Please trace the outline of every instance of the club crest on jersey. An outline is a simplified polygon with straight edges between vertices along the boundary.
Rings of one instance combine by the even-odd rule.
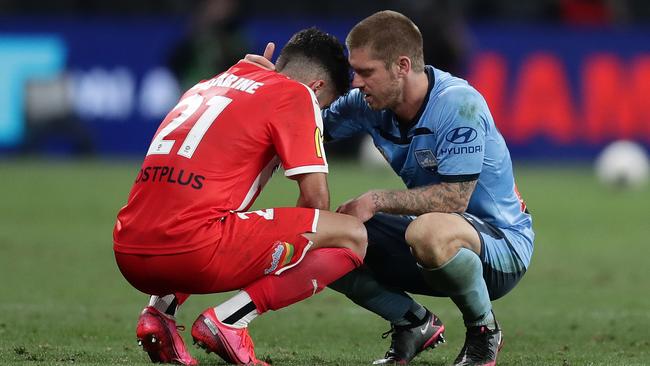
[[[265,275],[269,274],[275,271],[280,267],[287,265],[291,260],[294,254],[294,247],[290,243],[277,241],[271,259],[271,263],[270,267],[264,270]]]
[[[433,172],[437,171],[437,161],[436,157],[433,152],[429,149],[424,149],[422,150],[416,150],[414,154],[417,161],[421,168]]]

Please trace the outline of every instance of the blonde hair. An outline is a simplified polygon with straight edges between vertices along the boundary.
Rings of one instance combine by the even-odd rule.
[[[422,36],[417,26],[407,17],[395,11],[385,10],[376,13],[364,19],[354,26],[346,38],[346,44],[349,50],[368,47],[375,58],[384,61],[387,68],[401,56],[406,56],[410,58],[413,71],[421,73],[424,69],[423,44]]]

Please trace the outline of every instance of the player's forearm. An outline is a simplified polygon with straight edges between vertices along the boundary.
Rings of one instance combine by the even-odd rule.
[[[308,197],[301,194],[298,199],[296,206],[298,207],[313,208],[324,210],[330,210],[330,205],[329,196],[328,194],[324,195],[320,195]]]
[[[405,190],[382,190],[372,191],[371,197],[375,206],[376,212],[382,212],[396,214],[415,215],[419,215],[431,212],[445,212],[449,213],[458,212],[465,212],[471,195],[475,187],[476,181],[469,182],[449,183],[443,183]]]
[[[313,208],[325,210],[329,210],[330,206],[330,199],[326,176],[326,173],[310,173],[306,174],[300,174],[291,178],[297,180],[299,187],[299,195],[296,206],[298,207]]]

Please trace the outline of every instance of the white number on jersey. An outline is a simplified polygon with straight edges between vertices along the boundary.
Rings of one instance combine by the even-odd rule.
[[[174,110],[187,106],[178,117],[175,118],[155,136],[150,146],[146,155],[157,154],[169,154],[176,140],[164,140],[170,133],[186,122],[193,123],[192,127],[188,133],[177,153],[179,155],[189,158],[191,158],[205,134],[209,128],[219,115],[233,100],[223,96],[214,96],[209,99],[206,104],[208,107],[204,112],[194,118],[193,117],[206,99],[198,93],[180,101],[176,106]]]
[[[274,216],[274,211],[271,207],[270,209],[262,210],[258,210],[251,212],[241,212],[237,213],[238,217],[245,220],[250,218],[247,216],[252,213],[256,214],[261,217],[267,220],[273,220]]]

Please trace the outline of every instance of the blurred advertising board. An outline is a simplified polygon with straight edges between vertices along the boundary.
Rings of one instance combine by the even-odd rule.
[[[170,51],[183,35],[186,27],[186,19],[162,18],[125,18],[93,17],[87,18],[13,17],[0,19],[0,151],[18,151],[33,139],[42,146],[32,147],[47,153],[68,154],[82,145],[84,149],[104,155],[142,154],[161,120],[176,102],[180,94],[178,83],[166,66]]]
[[[160,121],[175,103],[181,92],[178,81],[167,66],[172,51],[188,30],[187,18],[109,18],[2,17],[0,24],[0,151],[15,152],[36,142],[41,152],[70,153],[78,145],[101,155],[143,155]],[[468,79],[486,98],[499,128],[506,137],[515,157],[537,159],[591,159],[606,143],[619,139],[631,139],[650,146],[650,28],[574,28],[554,26],[496,25],[477,25],[470,28],[472,50],[465,61]],[[344,40],[346,33],[354,24],[354,20],[292,19],[251,19],[245,25],[254,52],[261,52],[268,40],[283,45],[296,30],[315,25]]]
[[[482,26],[473,28],[475,48],[469,60],[468,79],[485,95],[497,125],[517,154],[533,158],[579,158],[592,156],[607,143],[619,139],[634,140],[650,146],[650,28],[601,29],[542,26],[533,27],[519,26]]]

